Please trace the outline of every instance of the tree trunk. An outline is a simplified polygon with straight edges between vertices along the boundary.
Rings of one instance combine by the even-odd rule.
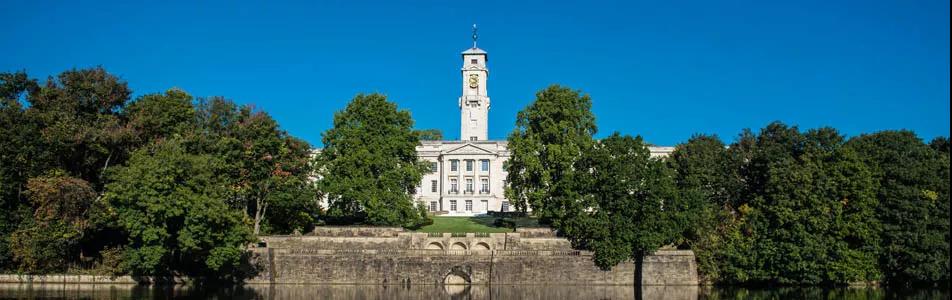
[[[257,203],[255,212],[254,223],[253,233],[256,237],[260,231],[260,224],[262,220],[265,215],[267,207],[267,203],[260,198],[256,199],[256,203]]]

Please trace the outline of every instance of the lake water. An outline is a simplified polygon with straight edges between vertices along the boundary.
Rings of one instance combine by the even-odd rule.
[[[99,284],[30,285],[20,284],[0,284],[0,299],[341,299],[345,300],[360,299],[546,299],[674,299],[825,299],[829,300],[880,299],[949,299],[950,295],[948,289],[918,289],[896,290],[877,288],[789,288],[755,289],[697,287],[647,287],[639,289],[620,286],[408,286],[348,285],[250,285],[227,288],[163,287]]]

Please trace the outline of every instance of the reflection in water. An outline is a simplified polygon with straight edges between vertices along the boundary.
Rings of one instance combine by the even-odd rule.
[[[245,299],[464,299],[676,299],[715,299],[819,299],[842,300],[875,299],[949,299],[948,289],[889,290],[872,288],[837,288],[833,289],[805,288],[748,289],[677,286],[657,286],[637,288],[621,286],[541,286],[513,285],[477,286],[424,286],[332,285],[249,285],[241,287],[220,288],[174,287],[154,287],[127,285],[89,284],[29,285],[21,284],[0,284],[0,299]]]

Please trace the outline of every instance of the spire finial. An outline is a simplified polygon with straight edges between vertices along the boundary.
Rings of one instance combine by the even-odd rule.
[[[473,36],[472,34],[473,42],[473,48],[477,48],[477,41],[478,37],[477,30],[477,25],[475,24],[473,24]]]

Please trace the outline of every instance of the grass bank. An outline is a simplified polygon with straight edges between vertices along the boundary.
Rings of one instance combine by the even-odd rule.
[[[462,217],[433,216],[433,224],[416,229],[415,232],[452,233],[497,233],[512,232],[511,228],[495,226],[497,217],[490,216]],[[516,227],[540,227],[536,219],[525,217],[519,218],[508,218],[516,223]]]

